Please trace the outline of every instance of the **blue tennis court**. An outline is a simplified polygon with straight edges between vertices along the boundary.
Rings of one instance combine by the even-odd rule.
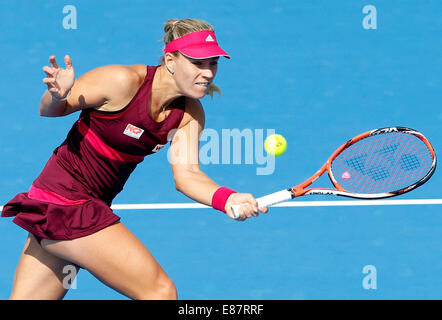
[[[199,18],[213,24],[219,42],[233,58],[220,60],[216,82],[223,94],[204,98],[207,135],[201,145],[207,151],[211,139],[218,139],[220,150],[218,155],[206,152],[201,167],[215,182],[258,197],[301,182],[312,175],[337,147],[353,136],[372,129],[391,126],[404,126],[419,130],[432,142],[437,154],[441,150],[442,98],[442,1],[432,0],[272,1],[181,1],[175,2],[153,1],[14,1],[0,0],[1,90],[0,148],[1,152],[0,206],[18,193],[27,191],[53,151],[65,137],[79,113],[62,118],[45,118],[38,115],[39,101],[45,89],[42,68],[53,53],[62,67],[65,53],[71,56],[77,76],[101,65],[116,64],[158,64],[162,53],[163,26],[168,19]],[[237,223],[211,208],[115,210],[127,227],[147,246],[175,283],[181,299],[442,299],[442,242],[441,205],[427,203],[414,205],[274,207],[269,214]],[[133,174],[113,204],[157,204],[191,203],[190,199],[176,191],[166,149],[145,159]],[[9,297],[16,265],[28,233],[5,218],[0,220],[0,300]],[[126,299],[82,269],[65,299]],[[396,199],[442,199],[442,176],[437,168],[432,178],[421,187]],[[261,146],[269,129],[282,134],[289,142],[285,154],[272,160],[265,156]],[[248,135],[253,148],[230,146],[223,138],[237,130]],[[328,201],[342,198],[312,196],[294,201]]]

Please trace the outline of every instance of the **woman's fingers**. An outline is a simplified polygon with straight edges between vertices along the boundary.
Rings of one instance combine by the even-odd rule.
[[[49,78],[50,77],[55,77],[55,69],[51,67],[45,66],[44,65],[43,70]]]
[[[268,208],[266,207],[258,207],[258,203],[257,203],[256,199],[252,198],[254,199],[249,199],[248,202],[242,203],[240,207],[240,215],[243,219],[240,220],[244,220],[253,217],[258,217],[260,212],[261,213],[265,213],[264,214],[268,212]]]
[[[245,219],[258,216],[260,212],[265,213],[269,212],[267,207],[259,207],[258,202],[251,193],[233,193],[228,198],[225,206],[226,212],[230,218],[241,221],[245,220]]]
[[[56,60],[55,56],[50,56],[49,61],[52,67],[58,69],[59,67],[56,61]]]
[[[247,200],[247,201],[241,204],[240,209],[240,216],[244,218],[245,219],[253,217],[257,217],[259,214],[256,200],[250,195]]]
[[[264,214],[268,212],[269,209],[266,207],[259,207],[259,211],[262,213],[264,213]]]
[[[43,81],[47,86],[49,92],[59,94],[60,92],[58,91],[60,91],[58,87],[55,79],[53,78],[44,78]]]
[[[71,69],[72,67],[72,61],[69,55],[65,55],[64,59],[66,67],[66,69]]]
[[[55,81],[55,79],[53,78],[44,78],[43,81],[44,83],[50,85],[54,85]]]
[[[74,70],[72,65],[72,61],[69,55],[65,55],[64,60],[66,67],[66,69],[60,68],[56,60],[55,56],[51,55],[49,59],[50,66],[44,66],[43,70],[47,77],[42,80],[47,85],[49,91],[56,94],[56,96],[64,95],[71,89],[74,82],[75,78]],[[49,89],[55,89],[50,91]]]

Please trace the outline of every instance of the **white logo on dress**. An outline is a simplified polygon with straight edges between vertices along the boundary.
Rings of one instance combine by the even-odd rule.
[[[153,150],[152,148],[152,152],[157,152],[162,149],[165,145],[166,144],[157,144],[154,148]]]
[[[128,136],[132,137],[133,138],[139,139],[143,133],[144,131],[144,130],[135,126],[131,124],[128,124],[125,129],[123,133]]]

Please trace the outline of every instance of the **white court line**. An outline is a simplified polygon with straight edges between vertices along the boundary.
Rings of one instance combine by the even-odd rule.
[[[442,199],[405,199],[403,200],[355,200],[333,201],[290,201],[284,202],[274,205],[274,207],[318,207],[341,206],[376,206],[399,205],[442,205]],[[117,210],[153,210],[176,209],[206,209],[211,207],[198,203],[151,203],[147,204],[115,204],[111,206],[112,209]],[[0,211],[4,208],[0,205]]]
[[[405,199],[403,200],[357,200],[335,201],[289,201],[280,203],[273,206],[274,207],[316,207],[339,206],[371,206],[394,205],[442,205],[442,199]],[[150,210],[173,209],[198,209],[211,208],[208,206],[197,203],[152,203],[150,204],[116,204],[111,206],[112,209],[117,210]]]

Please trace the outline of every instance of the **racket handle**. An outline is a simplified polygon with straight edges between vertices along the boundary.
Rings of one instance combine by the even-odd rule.
[[[258,203],[258,208],[262,207],[266,207],[285,201],[292,199],[293,197],[292,193],[290,189],[285,189],[256,199]],[[231,208],[235,219],[238,219],[240,216],[239,211],[240,205],[233,205]]]

